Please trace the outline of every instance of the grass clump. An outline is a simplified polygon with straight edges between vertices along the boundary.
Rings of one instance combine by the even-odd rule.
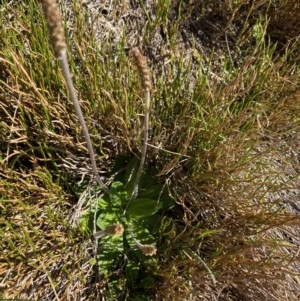
[[[80,3],[62,2],[68,46],[70,69],[93,145],[98,172],[109,189],[117,192],[112,198],[97,188],[85,189],[93,174],[81,130],[72,109],[60,70],[45,40],[46,24],[35,1],[17,2],[3,6],[0,13],[5,22],[1,29],[0,73],[1,159],[1,222],[4,242],[0,257],[1,293],[4,297],[18,297],[65,300],[71,295],[75,299],[96,299],[107,283],[112,299],[122,300],[146,297],[152,299],[181,300],[201,298],[205,300],[297,300],[299,268],[297,252],[299,180],[299,71],[297,65],[299,55],[298,34],[299,6],[297,1],[215,1],[160,1],[143,4],[99,4],[97,11],[86,3],[86,11]],[[140,47],[148,62],[153,82],[149,123],[149,141],[137,199],[141,198],[148,178],[157,189],[156,195],[147,196],[155,206],[142,218],[123,213],[130,199],[134,182],[125,176],[132,157],[140,158],[143,149],[142,128],[144,105],[139,79],[129,59],[130,44]],[[114,224],[122,224],[124,231],[120,237],[104,236],[92,243],[85,235],[71,227],[69,221],[77,220],[74,213],[78,211],[89,235],[98,231],[107,231],[106,217]],[[155,247],[158,251],[150,257],[143,257],[136,243]],[[158,197],[160,192],[177,202],[163,208],[164,201]],[[83,209],[77,206],[77,187],[85,191],[82,197]],[[278,21],[288,20],[279,28]],[[120,205],[112,214],[115,205],[112,200]]]

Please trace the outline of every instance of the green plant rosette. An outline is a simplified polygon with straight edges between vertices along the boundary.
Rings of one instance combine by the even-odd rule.
[[[114,175],[114,181],[110,187],[111,195],[103,194],[97,201],[97,206],[93,205],[91,210],[83,212],[79,221],[79,224],[82,230],[87,233],[92,233],[95,213],[97,230],[105,230],[105,228],[113,224],[122,224],[124,228],[124,233],[120,236],[103,236],[99,241],[97,260],[101,277],[107,279],[108,286],[107,295],[107,300],[127,300],[130,295],[130,300],[149,300],[144,291],[153,287],[155,283],[156,258],[144,255],[139,245],[149,245],[154,247],[160,235],[167,230],[170,231],[170,227],[171,223],[170,219],[163,216],[164,211],[174,206],[175,202],[169,187],[166,185],[158,183],[154,176],[158,171],[154,168],[144,170],[141,176],[138,194],[135,199],[130,200],[133,191],[135,178],[136,178],[139,166],[139,161],[136,157],[129,162],[123,157],[118,157],[111,172],[108,176]]]

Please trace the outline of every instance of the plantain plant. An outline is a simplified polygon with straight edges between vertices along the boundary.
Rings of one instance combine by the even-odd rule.
[[[136,178],[140,163],[136,157],[127,163],[124,157],[118,157],[111,173],[119,172],[110,186],[111,195],[103,193],[96,201],[92,199],[87,201],[93,204],[90,209],[83,212],[79,221],[80,227],[85,233],[91,234],[94,229],[94,221],[96,221],[97,231],[93,233],[96,240],[100,237],[96,261],[99,265],[99,271],[102,277],[106,279],[109,287],[106,293],[107,300],[122,300],[138,298],[137,300],[147,300],[144,290],[153,287],[156,279],[157,261],[156,254],[157,250],[155,244],[161,234],[172,221],[162,214],[174,205],[173,193],[167,185],[157,183],[155,176],[157,171],[154,167],[142,171],[139,183],[140,188],[137,197],[131,200]]]
[[[173,193],[170,188],[163,184],[158,184],[154,176],[157,172],[155,168],[144,169],[147,150],[149,123],[150,95],[151,83],[149,69],[145,59],[137,48],[132,48],[130,53],[136,65],[141,78],[141,83],[145,93],[144,138],[141,159],[134,158],[128,163],[124,157],[117,158],[111,174],[116,174],[110,187],[106,186],[99,176],[96,164],[95,155],[90,137],[72,81],[67,60],[67,50],[61,16],[55,0],[41,0],[42,7],[47,21],[51,43],[56,57],[60,62],[64,78],[87,144],[94,175],[102,194],[100,198],[86,199],[91,205],[89,210],[83,212],[79,220],[79,224],[82,231],[93,235],[96,240],[96,262],[99,266],[99,271],[102,277],[106,279],[109,287],[106,294],[107,300],[148,300],[148,296],[143,293],[143,289],[148,289],[154,286],[157,266],[155,256],[157,250],[155,244],[161,232],[170,224],[169,220],[162,213],[174,205]]]

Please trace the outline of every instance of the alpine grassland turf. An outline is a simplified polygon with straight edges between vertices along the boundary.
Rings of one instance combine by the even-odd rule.
[[[197,1],[177,0],[122,1],[62,0],[57,3],[61,12],[68,50],[67,54],[73,81],[96,155],[96,163],[100,177],[115,195],[109,197],[96,184],[86,142],[71,101],[59,63],[50,44],[48,27],[40,4],[33,0],[1,1],[0,9],[0,299],[55,300],[212,300],[234,301],[274,300],[299,300],[300,278],[299,246],[300,215],[300,0],[226,0]],[[109,241],[108,236],[94,239],[91,229],[107,234],[101,223],[109,219],[111,200],[140,220],[139,224],[130,216],[124,223],[123,243],[115,238],[102,249],[101,244]],[[148,141],[144,141],[144,105],[143,80],[131,54],[134,48],[146,58],[152,81]],[[128,199],[124,190],[136,168],[131,165],[142,158],[143,143],[147,143],[146,159],[140,181],[141,191],[137,200]],[[149,258],[138,252],[144,245],[137,241],[139,235],[148,235],[152,251]],[[104,218],[89,228],[85,218],[91,211]],[[106,256],[116,251],[118,261],[109,261]],[[140,229],[146,220],[153,232]],[[135,207],[142,194],[146,195],[144,206],[140,203]],[[158,186],[163,193],[152,193]],[[100,211],[93,207],[95,198]],[[149,208],[157,201],[160,207]],[[161,194],[165,197],[159,204]]]

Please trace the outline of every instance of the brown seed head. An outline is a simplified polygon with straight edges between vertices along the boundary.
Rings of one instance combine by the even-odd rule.
[[[114,224],[112,225],[111,225],[107,227],[106,226],[105,233],[109,235],[119,236],[123,234],[124,230],[124,229],[123,225],[119,224]]]
[[[133,57],[135,65],[137,66],[139,74],[141,78],[142,87],[146,90],[150,90],[151,86],[150,72],[145,58],[140,52],[138,48],[136,47],[135,47],[130,50],[130,55]]]
[[[66,49],[66,44],[63,26],[62,25],[62,21],[60,12],[58,8],[55,0],[40,0],[42,7],[46,20],[49,31],[50,37],[50,41],[54,50],[54,53],[57,58],[60,58],[63,53]]]
[[[147,256],[152,256],[156,254],[157,250],[156,248],[150,245],[144,245],[139,249],[141,249],[143,254]]]

